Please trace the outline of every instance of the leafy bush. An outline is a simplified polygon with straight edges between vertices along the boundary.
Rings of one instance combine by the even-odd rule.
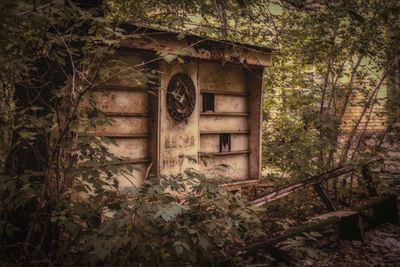
[[[193,171],[186,171],[185,174],[172,177],[151,177],[141,188],[127,188],[124,192],[116,190],[97,190],[82,202],[71,201],[67,198],[60,202],[58,207],[53,210],[47,226],[57,231],[53,237],[59,237],[55,255],[42,255],[34,248],[30,252],[29,259],[31,263],[38,260],[54,262],[64,266],[86,265],[93,266],[109,264],[113,266],[150,266],[209,265],[217,262],[225,257],[225,250],[241,240],[262,235],[256,207],[251,206],[239,196],[228,192],[203,176]],[[2,262],[13,262],[13,258],[18,258],[21,250],[3,249]],[[13,231],[19,232],[12,224],[2,226],[12,239]],[[18,207],[14,197],[11,193],[9,203],[14,203],[13,209]],[[12,179],[4,187],[11,188]],[[23,248],[25,244],[16,244],[11,245]],[[42,225],[37,226],[43,231]]]

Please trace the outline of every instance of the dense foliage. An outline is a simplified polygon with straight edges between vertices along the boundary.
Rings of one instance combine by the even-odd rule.
[[[147,62],[130,67],[112,57],[125,35],[123,30],[106,19],[102,5],[92,6],[90,1],[36,1],[32,4],[24,1],[12,2],[2,2],[1,11],[1,74],[2,90],[1,131],[3,135],[1,151],[3,156],[1,176],[1,263],[7,265],[44,264],[72,266],[82,264],[143,265],[210,264],[224,258],[224,250],[231,244],[249,236],[260,234],[255,210],[239,197],[228,193],[198,173],[188,172],[176,177],[155,177],[147,181],[143,187],[125,192],[118,190],[118,182],[115,177],[119,174],[129,177],[132,166],[127,170],[117,166],[121,160],[108,152],[107,145],[111,140],[87,134],[95,127],[111,123],[97,108],[96,102],[88,91],[112,79],[123,79],[139,85],[157,86],[158,74],[146,68]],[[165,60],[172,59],[166,55]]]
[[[287,10],[282,17],[279,50],[275,58],[274,67],[269,69],[266,78],[266,121],[265,158],[289,173],[293,172],[303,177],[322,170],[362,157],[363,144],[372,127],[368,124],[372,113],[381,113],[382,109],[376,108],[386,105],[386,86],[394,79],[390,75],[397,65],[398,55],[397,43],[399,38],[396,30],[399,26],[398,4],[390,1],[383,2],[377,1],[337,1],[333,3],[315,1],[300,11]],[[346,113],[356,109],[360,112],[350,121],[344,121]],[[345,127],[347,133],[346,140],[340,139]],[[377,148],[369,149],[370,154],[376,153]],[[361,99],[352,100],[356,95],[362,95]],[[376,136],[378,141],[386,136]],[[379,129],[383,129],[388,125],[382,125]],[[394,121],[389,120],[389,125]]]

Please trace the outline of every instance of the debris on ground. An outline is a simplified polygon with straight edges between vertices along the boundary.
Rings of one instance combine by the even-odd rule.
[[[284,249],[286,253],[296,261],[295,265],[302,266],[319,266],[323,267],[340,266],[362,267],[377,266],[400,266],[400,226],[388,224],[380,226],[365,233],[364,241],[349,241],[339,240],[323,248],[316,248],[311,245],[301,246],[286,246]]]

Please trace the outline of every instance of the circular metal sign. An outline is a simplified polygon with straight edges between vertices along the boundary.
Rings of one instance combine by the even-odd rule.
[[[187,119],[192,113],[194,109],[196,101],[196,94],[195,87],[192,80],[188,74],[182,73],[178,73],[173,76],[170,81],[168,85],[167,92],[167,104],[169,113],[174,120],[181,121],[187,121]]]

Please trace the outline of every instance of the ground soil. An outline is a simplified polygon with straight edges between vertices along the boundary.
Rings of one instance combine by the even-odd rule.
[[[316,248],[316,242],[310,242],[306,239],[290,240],[283,244],[283,249],[291,260],[291,263],[286,263],[270,262],[264,265],[256,265],[259,266],[312,266],[331,267],[335,266],[342,267],[366,267],[391,266],[395,267],[400,266],[400,226],[394,225],[386,224],[365,233],[365,237],[363,242],[359,241],[349,241],[337,240],[324,247]]]

